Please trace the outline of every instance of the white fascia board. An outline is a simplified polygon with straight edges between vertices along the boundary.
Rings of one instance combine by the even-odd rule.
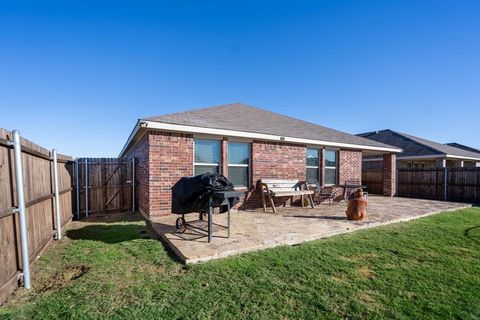
[[[469,160],[480,161],[480,158],[476,158],[457,156],[445,154],[439,154],[437,155],[433,155],[413,156],[397,156],[397,160],[426,160],[430,159],[432,160],[440,158],[455,159],[464,159]],[[368,159],[363,159],[363,161],[374,161],[383,160],[383,158],[366,158]]]
[[[444,154],[440,154],[438,155],[434,155],[414,156],[399,156],[397,155],[396,159],[399,160],[429,160],[429,159],[433,160],[439,158],[444,158],[447,156]],[[365,158],[367,159],[363,159],[363,161],[374,161],[383,160],[383,158]]]
[[[138,132],[141,126],[141,122],[142,121],[138,120],[134,128],[128,138],[118,157],[121,158],[126,151],[129,146],[129,145]]]
[[[146,121],[141,125],[148,128],[168,131],[192,133],[196,133],[235,137],[284,142],[326,146],[365,150],[373,150],[378,151],[398,153],[402,151],[402,149],[396,148],[389,148],[343,143],[300,138],[290,137],[259,133],[222,129],[209,128],[174,124],[150,121]]]
[[[446,157],[449,159],[460,159],[471,160],[480,161],[480,158],[468,157],[452,155],[447,154]]]

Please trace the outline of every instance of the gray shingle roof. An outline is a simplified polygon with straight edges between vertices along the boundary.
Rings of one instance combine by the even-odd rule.
[[[207,108],[158,116],[143,118],[143,120],[173,124],[238,131],[268,134],[287,137],[317,140],[340,143],[344,143],[383,148],[392,148],[392,146],[329,128],[262,109],[239,103],[238,103]]]
[[[432,141],[393,130],[388,129],[360,134],[357,135],[363,137],[398,147],[403,149],[403,152],[398,156],[415,156],[436,155],[443,154],[452,156],[472,158],[480,158],[480,154],[461,149],[455,147]]]
[[[472,147],[457,143],[453,142],[454,143],[448,143],[444,144],[447,145],[461,149],[462,149],[476,153],[478,153],[480,157],[480,149],[477,149]]]

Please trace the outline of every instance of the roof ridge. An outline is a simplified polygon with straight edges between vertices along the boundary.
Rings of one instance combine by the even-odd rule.
[[[159,115],[155,115],[141,118],[143,120],[152,119],[150,118],[164,117],[178,114],[195,112],[210,109],[235,105],[242,105],[249,106],[244,103],[239,102],[235,102],[235,103],[222,104],[218,105],[213,105],[208,107],[204,107],[193,109],[191,109],[184,111],[173,112]]]
[[[409,140],[420,145],[421,145],[426,148],[433,151],[438,152],[442,154],[447,154],[441,150],[434,148],[423,143],[415,140],[416,139],[412,139],[412,137],[417,139],[426,140],[430,142],[437,143],[439,142],[437,142],[419,137],[407,134],[399,131],[388,129],[386,130],[388,130]]]

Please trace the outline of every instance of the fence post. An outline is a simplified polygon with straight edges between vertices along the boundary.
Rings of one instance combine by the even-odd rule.
[[[89,211],[88,204],[89,201],[88,196],[88,158],[85,158],[84,164],[85,166],[85,216],[88,217],[88,209]]]
[[[78,220],[80,217],[80,199],[79,172],[79,161],[77,158],[75,161],[75,176],[76,184],[75,182],[76,188],[76,219]]]
[[[395,196],[398,196],[399,194],[399,168],[396,168],[396,175],[395,179],[396,183]]]
[[[62,224],[61,219],[61,215],[60,200],[59,196],[58,175],[58,168],[57,153],[56,149],[52,149],[53,157],[53,166],[54,184],[55,204],[55,208],[56,222],[57,228],[56,239],[59,240],[61,239],[61,226]]]
[[[23,180],[23,170],[20,135],[18,130],[12,131],[13,137],[14,155],[16,178],[16,188],[18,207],[21,245],[22,263],[24,287],[27,289],[31,289],[30,270],[30,265],[28,249],[28,236],[25,204],[25,200]]]
[[[135,159],[136,158],[132,157],[132,213],[135,213],[135,177]]]
[[[448,199],[448,169],[446,166],[444,169],[444,201],[447,201]]]

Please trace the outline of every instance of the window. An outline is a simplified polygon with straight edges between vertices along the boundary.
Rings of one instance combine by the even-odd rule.
[[[228,142],[228,179],[233,183],[235,187],[249,187],[249,181],[250,149],[250,145],[246,143]]]
[[[207,172],[214,173],[219,173],[220,151],[220,141],[214,140],[195,140],[195,148],[194,152],[195,156],[194,163],[194,175],[202,174]]]
[[[320,150],[316,149],[307,148],[306,155],[306,171],[307,183],[310,184],[315,184],[320,181],[320,170],[319,151]]]
[[[338,153],[334,150],[325,150],[325,185],[333,185],[337,183],[337,178],[338,158]]]

